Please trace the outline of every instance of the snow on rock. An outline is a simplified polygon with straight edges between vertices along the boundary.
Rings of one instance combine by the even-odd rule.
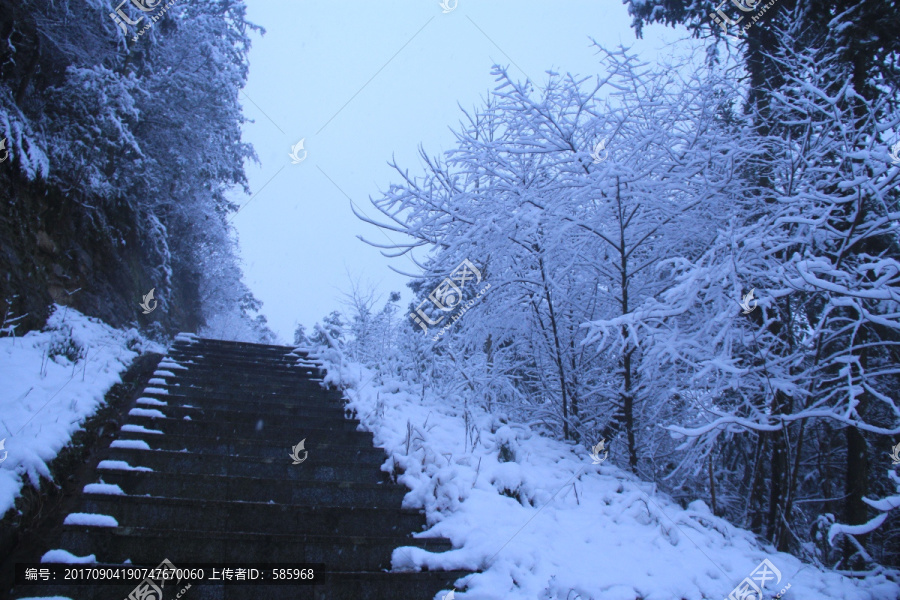
[[[111,495],[125,495],[124,491],[116,484],[96,483],[85,485],[83,492],[85,493]]]
[[[157,418],[166,418],[166,415],[161,412],[161,411],[153,409],[134,408],[129,411],[130,416],[144,417]]]
[[[98,562],[94,554],[83,557],[77,556],[63,549],[55,549],[47,552],[43,555],[40,562],[43,563],[55,563],[78,564],[89,564]]]
[[[159,430],[146,428],[140,425],[126,424],[121,427],[121,431],[136,433],[141,433],[162,435],[164,433]]]
[[[133,467],[127,461],[113,460],[102,460],[97,466],[98,469],[118,470],[135,471],[154,471],[150,468],[141,466]]]
[[[151,450],[151,449],[148,443],[142,440],[114,440],[110,445],[111,448],[142,449],[140,450]]]
[[[146,397],[138,398],[136,402],[140,404],[159,406],[168,406],[167,402],[152,398]]]
[[[106,527],[118,527],[118,522],[112,516],[93,513],[70,513],[65,519],[63,524],[68,525]]]
[[[375,373],[358,365],[329,363],[325,382],[346,387],[347,405],[388,455],[382,470],[394,473],[409,490],[402,505],[406,508],[424,508],[429,528],[417,537],[443,536],[451,540],[455,549],[444,553],[431,553],[415,547],[400,547],[392,553],[393,570],[460,569],[483,571],[456,581],[455,597],[459,600],[551,600],[600,598],[614,600],[698,600],[724,598],[766,558],[781,572],[781,580],[764,588],[769,598],[789,583],[791,600],[894,600],[900,596],[900,586],[882,575],[853,580],[802,562],[795,556],[759,545],[753,534],[713,515],[700,499],[684,508],[647,483],[609,463],[593,464],[587,450],[541,436],[500,416],[472,410],[479,435],[467,435],[462,411],[409,385],[384,374],[369,382]]]
[[[112,328],[93,318],[87,317],[73,309],[55,305],[43,332],[33,331],[19,337],[0,337],[0,419],[0,439],[5,439],[7,458],[0,466],[0,516],[12,508],[25,482],[38,487],[41,478],[51,478],[48,465],[70,441],[72,434],[82,426],[82,422],[96,412],[111,386],[121,381],[120,376],[139,353],[145,351],[165,351],[159,346],[144,339],[133,329],[125,331]]]

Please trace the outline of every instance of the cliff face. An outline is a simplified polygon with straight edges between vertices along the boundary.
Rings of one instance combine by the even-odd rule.
[[[132,325],[159,331],[196,330],[200,325],[199,309],[177,307],[199,307],[196,278],[187,273],[174,274],[164,300],[157,288],[156,299],[165,302],[167,310],[156,310],[145,316],[139,305],[144,294],[165,282],[153,281],[154,266],[163,261],[154,248],[142,247],[138,216],[122,204],[112,208],[92,208],[83,201],[72,198],[39,182],[21,181],[8,162],[0,165],[0,185],[5,197],[0,206],[0,319],[9,311],[11,317],[27,314],[16,330],[17,334],[43,326],[51,303],[69,306],[117,327]]]
[[[51,302],[70,306],[115,326],[136,325],[151,332],[197,331],[208,321],[228,324],[229,334],[251,338],[270,334],[257,312],[259,305],[243,281],[229,215],[238,208],[229,198],[234,191],[249,193],[243,165],[256,154],[241,138],[244,119],[238,93],[246,81],[250,30],[242,0],[188,3],[152,16],[155,26],[139,39],[109,16],[121,3],[116,0],[0,0],[0,139],[5,145],[0,166],[0,317],[26,315],[16,333],[43,325]],[[145,316],[139,302],[153,288],[157,308]],[[139,7],[127,2],[123,9],[138,17]]]

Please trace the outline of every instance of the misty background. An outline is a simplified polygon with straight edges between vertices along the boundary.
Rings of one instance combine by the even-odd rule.
[[[265,36],[253,35],[248,83],[240,97],[249,122],[244,127],[243,139],[254,146],[260,162],[246,165],[252,196],[235,193],[232,198],[244,208],[231,220],[239,234],[246,282],[263,304],[269,326],[288,343],[298,322],[308,328],[340,305],[341,291],[348,289],[350,276],[375,285],[384,300],[391,291],[401,291],[404,310],[412,296],[405,285],[407,278],[388,268],[419,274],[414,264],[405,258],[389,259],[356,237],[389,244],[386,234],[360,221],[351,211],[350,200],[367,216],[378,218],[368,199],[398,179],[387,163],[393,158],[414,175],[421,171],[418,149],[420,142],[431,156],[450,149],[462,112],[480,105],[495,83],[490,71],[493,64],[508,65],[513,76],[542,84],[547,81],[547,70],[588,76],[600,72],[592,39],[607,47],[628,46],[650,63],[674,50],[667,45],[686,34],[658,25],[645,26],[642,39],[636,39],[623,3],[582,0],[558,3],[533,0],[481,3],[462,0],[447,14],[435,1],[345,4],[303,1],[249,0],[248,19],[266,30]],[[293,165],[288,154],[301,138],[308,153],[304,161]]]

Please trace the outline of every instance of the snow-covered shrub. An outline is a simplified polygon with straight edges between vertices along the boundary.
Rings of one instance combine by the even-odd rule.
[[[46,353],[50,360],[54,360],[58,357],[63,357],[73,363],[78,361],[84,354],[85,350],[74,337],[72,326],[66,322],[61,322],[47,329],[51,334],[50,339],[48,341]]]

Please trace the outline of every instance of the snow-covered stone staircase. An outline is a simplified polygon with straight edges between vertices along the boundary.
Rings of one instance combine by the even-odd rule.
[[[323,583],[313,586],[278,586],[200,585],[185,592],[184,600],[229,599],[304,599],[355,600],[396,598],[432,600],[439,591],[450,589],[463,572],[389,573],[392,552],[400,546],[415,546],[436,552],[452,548],[445,538],[412,538],[411,533],[422,530],[426,522],[418,511],[400,508],[406,489],[391,482],[379,468],[386,458],[367,432],[356,431],[357,421],[345,418],[340,392],[325,390],[319,383],[322,372],[308,357],[284,347],[207,340],[182,335],[162,362],[117,437],[98,464],[96,483],[86,486],[76,515],[68,516],[56,548],[80,557],[94,555],[99,563],[156,565],[167,559],[175,564],[210,562],[274,563],[324,563],[326,570],[314,576]],[[16,597],[57,595],[79,600],[125,599],[135,584],[123,586],[18,587]],[[305,439],[306,461],[293,465],[291,448]]]

